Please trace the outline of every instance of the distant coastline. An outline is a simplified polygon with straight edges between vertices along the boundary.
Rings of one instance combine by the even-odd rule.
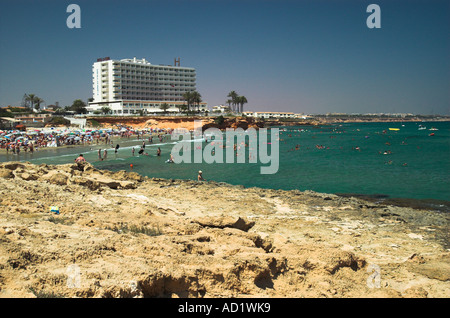
[[[87,121],[94,120],[103,128],[112,127],[118,124],[129,126],[138,129],[142,129],[146,127],[153,127],[169,129],[182,128],[186,128],[191,130],[194,128],[193,124],[194,120],[201,120],[204,129],[214,127],[221,129],[232,128],[241,128],[246,129],[251,127],[258,128],[277,126],[314,126],[328,124],[344,123],[387,122],[443,122],[450,121],[450,116],[436,116],[420,115],[400,117],[387,116],[345,115],[313,115],[315,116],[304,118],[271,118],[267,119],[242,116],[223,116],[223,121],[218,118],[221,116],[191,116],[187,117],[173,116],[152,116],[130,117],[87,117]]]
[[[443,122],[450,121],[450,116],[442,115],[423,115],[401,114],[321,114],[305,115],[297,114],[293,117],[289,117],[285,118],[279,117],[266,118],[241,115],[227,114],[224,113],[213,116],[202,116],[200,115],[184,116],[93,116],[87,115],[79,117],[86,119],[86,125],[82,128],[87,129],[116,128],[125,126],[134,129],[142,130],[148,128],[156,128],[169,129],[184,128],[190,130],[194,130],[194,121],[201,121],[204,129],[215,127],[220,129],[233,128],[257,128],[277,126],[312,126],[341,123],[399,122]],[[44,124],[24,122],[20,122],[22,130],[35,129],[39,130],[50,127],[71,129],[75,130],[80,129],[80,125],[59,125],[51,122]],[[5,124],[2,127],[0,117],[0,130],[7,131],[13,129]]]
[[[396,123],[411,122],[445,122],[450,121],[450,116],[420,116],[422,115],[401,117],[383,116],[345,115],[318,115],[307,119],[279,119],[265,120],[264,122],[265,126],[283,126],[318,125],[342,123],[359,123],[392,122]]]

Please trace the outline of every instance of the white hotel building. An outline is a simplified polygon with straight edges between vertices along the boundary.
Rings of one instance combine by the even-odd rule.
[[[187,105],[182,95],[188,91],[192,91],[196,90],[196,72],[194,68],[184,67],[179,67],[179,59],[175,61],[175,66],[165,65],[154,65],[144,59],[131,59],[113,60],[109,58],[98,59],[93,65],[93,101],[89,103],[87,109],[89,113],[96,111],[101,111],[102,107],[109,107],[114,115],[129,115],[142,113],[147,114],[161,113],[164,111],[159,107],[166,102],[169,106],[168,112],[179,112],[182,105]],[[207,111],[207,104],[202,102],[199,107],[200,111]]]

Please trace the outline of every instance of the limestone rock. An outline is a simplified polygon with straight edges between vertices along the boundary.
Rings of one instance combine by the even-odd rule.
[[[34,180],[36,180],[40,177],[33,173],[29,173],[25,172],[20,175],[21,178],[27,181]]]
[[[68,175],[57,170],[55,171],[51,171],[45,175],[42,176],[41,179],[50,183],[58,185],[66,185],[69,178],[69,176]]]
[[[0,178],[3,178],[8,179],[13,178],[15,177],[12,171],[8,169],[2,168],[0,168]]]
[[[450,263],[448,249],[448,214],[399,207],[385,211],[386,207],[354,198],[346,198],[313,192],[287,191],[232,186],[224,183],[140,178],[136,173],[101,171],[86,163],[80,171],[78,165],[37,165],[21,163],[0,163],[0,184],[0,284],[2,297],[251,297],[259,298],[332,297],[344,298],[375,297],[449,297]],[[373,272],[368,264],[378,265],[381,276],[381,288],[370,288],[367,283]],[[59,206],[59,214],[48,212],[51,206]],[[408,222],[397,222],[398,217]],[[380,211],[386,215],[380,220]]]
[[[217,228],[235,228],[243,231],[247,231],[254,226],[255,222],[246,220],[248,219],[237,217],[239,218],[225,217],[206,217],[194,220],[193,222],[197,223],[203,226]]]

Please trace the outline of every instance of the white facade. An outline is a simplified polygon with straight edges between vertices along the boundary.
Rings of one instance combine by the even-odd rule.
[[[295,114],[291,112],[243,112],[243,114],[249,117],[262,118],[295,118],[296,114]]]
[[[226,113],[231,112],[231,108],[229,106],[219,105],[217,106],[213,106],[211,111],[214,113]]]
[[[169,105],[168,112],[180,112],[179,107],[185,104],[183,94],[188,91],[194,91],[196,88],[196,73],[194,68],[165,65],[154,65],[144,59],[131,59],[113,60],[107,58],[98,60],[93,65],[93,100],[87,108],[89,112],[100,110],[105,106],[110,108],[113,114],[128,115],[142,112],[147,113],[159,113],[164,111],[159,107],[166,102]],[[199,110],[203,111],[207,109],[206,103],[200,103]]]

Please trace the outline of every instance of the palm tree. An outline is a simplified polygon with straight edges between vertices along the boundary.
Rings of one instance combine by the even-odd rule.
[[[187,108],[188,112],[190,111],[190,107],[193,106],[197,106],[198,108],[201,102],[202,102],[202,98],[200,93],[196,91],[188,91],[183,94],[183,97],[187,103]]]
[[[198,110],[199,110],[200,103],[202,102],[202,98],[200,93],[196,91],[193,91],[191,94],[193,104],[197,106]]]
[[[160,105],[160,109],[163,110],[163,113],[166,114],[168,109],[169,109],[170,106],[166,103],[164,103]]]
[[[80,114],[85,114],[87,113],[86,106],[85,108],[86,104],[80,99],[78,99],[73,102],[72,106],[70,106],[70,110],[75,111],[75,113]]]
[[[105,106],[101,108],[101,112],[106,115],[107,114],[111,112],[111,108],[106,106]]]
[[[236,99],[238,96],[238,95],[234,90],[232,91],[226,96],[231,98],[231,102],[233,106],[233,111],[237,110],[236,109],[236,103],[237,105]]]
[[[176,106],[178,107],[180,112],[183,113],[187,111],[187,105],[179,105],[181,106]]]
[[[25,96],[25,100],[28,104],[28,102],[31,103],[31,107],[30,107],[33,111],[34,107],[34,103],[35,103],[37,98],[39,98],[34,94],[28,94]]]
[[[176,105],[176,108],[178,108],[179,113],[185,112],[184,111],[186,107],[186,105]]]
[[[46,102],[41,98],[36,96],[34,102],[36,103],[35,107],[36,111],[39,111],[40,109],[40,104]]]
[[[182,95],[184,99],[187,103],[187,110],[189,113],[190,107],[192,104],[192,92],[188,91],[187,91]]]
[[[236,100],[238,105],[240,105],[240,109],[237,110],[241,113],[243,113],[243,105],[248,102],[245,96],[238,96]]]

